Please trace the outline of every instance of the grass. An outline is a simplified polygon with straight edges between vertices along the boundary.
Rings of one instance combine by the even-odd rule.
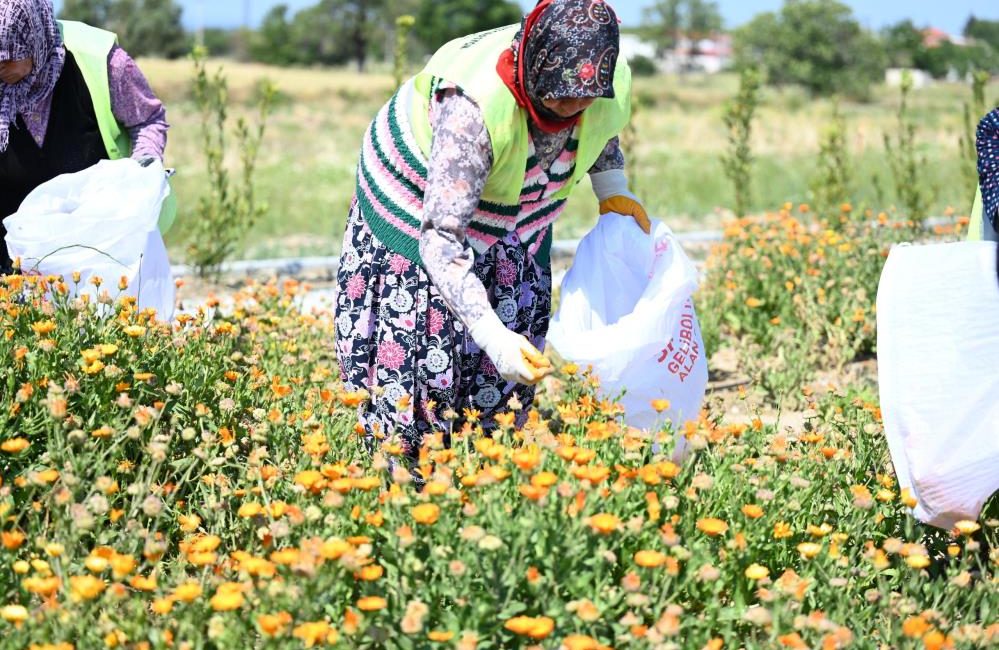
[[[362,75],[346,70],[283,69],[224,61],[229,78],[234,115],[246,114],[260,79],[267,77],[276,82],[281,93],[259,166],[258,193],[271,206],[265,219],[247,236],[245,257],[256,258],[286,255],[329,255],[337,253],[353,187],[358,148],[365,126],[393,89],[389,75]],[[637,139],[631,150],[630,177],[650,211],[680,230],[718,227],[733,198],[719,160],[727,142],[721,116],[724,101],[736,91],[733,76],[637,79],[635,89]],[[830,100],[812,100],[799,89],[766,90],[755,135],[754,210],[768,210],[787,201],[808,202],[820,134],[833,111]],[[205,182],[199,150],[198,119],[188,95],[190,62],[150,60],[139,63],[155,89],[167,103],[171,129],[167,163],[178,168],[175,187],[181,199],[180,220],[167,241],[175,258],[182,258],[187,222],[197,218],[196,202]],[[970,92],[962,85],[942,84],[915,92],[911,111],[919,126],[919,140],[930,165],[925,175],[934,189],[933,211],[940,214],[950,206],[962,214],[971,206],[961,184],[961,164],[957,145],[962,129],[963,102]],[[894,128],[897,90],[878,88],[870,104],[844,104],[855,168],[853,195],[857,204],[888,208],[895,200],[882,142],[883,133]],[[577,191],[556,230],[556,237],[576,237],[584,234],[596,219],[596,204],[589,190]],[[991,87],[989,97],[999,97],[999,86]]]

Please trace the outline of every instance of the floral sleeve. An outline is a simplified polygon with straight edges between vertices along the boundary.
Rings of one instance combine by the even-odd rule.
[[[999,211],[999,109],[995,109],[980,122],[977,133],[978,168],[984,207],[984,215],[992,221],[993,225],[999,225],[997,218]]]
[[[608,141],[608,142],[600,156],[590,169],[589,173],[597,173],[617,169],[625,169],[625,159],[620,145],[620,141],[617,136]]]
[[[485,289],[474,273],[474,252],[466,239],[465,231],[478,204],[492,165],[492,148],[481,111],[475,103],[453,86],[447,86],[439,91],[431,107],[431,122],[434,135],[430,158],[420,245],[420,253],[425,269],[453,314],[468,327],[492,309]]]

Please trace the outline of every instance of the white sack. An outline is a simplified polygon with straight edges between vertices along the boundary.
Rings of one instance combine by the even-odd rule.
[[[639,428],[654,428],[670,420],[677,429],[686,421],[698,418],[707,382],[707,359],[691,297],[698,285],[698,271],[668,226],[654,220],[652,236],[644,234],[629,216],[610,214],[602,216],[593,230],[580,242],[573,264],[562,283],[560,307],[550,327],[548,339],[561,356],[584,367],[592,365],[605,397],[615,397],[624,392],[622,403],[626,410],[626,423]],[[672,407],[661,415],[652,410],[652,399],[668,399]],[[676,457],[682,457],[686,441],[678,435]]]
[[[115,296],[120,277],[126,277],[129,285],[125,293],[137,297],[139,308],[155,307],[159,319],[171,320],[174,306],[174,288],[166,251],[157,223],[163,202],[170,192],[164,169],[157,161],[145,169],[132,159],[101,162],[79,173],[62,175],[38,187],[25,199],[17,213],[4,219],[7,246],[11,259],[20,258],[22,272],[62,276],[68,281],[74,271],[81,272],[79,294],[88,293],[95,297],[99,291],[87,281],[94,275],[103,278],[102,287]]]
[[[899,246],[892,249],[881,277],[877,302],[879,383],[882,413],[888,444],[901,488],[909,488],[918,503],[914,513],[921,521],[946,529],[961,519],[977,520],[984,502],[999,488],[999,282],[996,277],[996,244],[992,242],[964,242],[921,246]]]

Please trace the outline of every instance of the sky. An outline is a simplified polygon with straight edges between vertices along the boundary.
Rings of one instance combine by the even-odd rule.
[[[876,30],[909,17],[918,26],[934,26],[955,34],[960,34],[968,16],[974,14],[980,17],[999,20],[999,0],[845,0],[853,8],[855,15],[866,27]],[[315,4],[317,0],[178,0],[184,8],[184,20],[187,27],[194,28],[202,22],[207,26],[228,27],[241,25],[248,8],[252,24],[257,24],[265,13],[272,7],[283,2],[294,10]],[[783,4],[782,0],[719,0],[718,3],[727,27],[734,27],[744,23],[760,12],[777,10]],[[641,25],[642,9],[652,4],[652,0],[611,0],[626,27]],[[531,0],[519,0],[526,7],[535,3]],[[56,8],[61,4],[61,0],[55,0]]]

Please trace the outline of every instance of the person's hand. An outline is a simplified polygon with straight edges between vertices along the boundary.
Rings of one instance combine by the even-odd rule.
[[[629,191],[627,180],[623,170],[616,169],[590,174],[591,184],[599,202],[600,214],[615,213],[632,217],[645,234],[649,234],[651,230],[651,223],[647,213],[636,196]]]
[[[503,324],[495,313],[490,312],[473,324],[468,331],[472,338],[488,356],[502,378],[510,382],[530,385],[534,385],[553,371],[552,363],[523,336],[511,331]]]
[[[632,195],[616,195],[600,202],[599,207],[601,214],[614,213],[631,216],[646,235],[651,233],[651,223],[646,211],[639,201]]]

